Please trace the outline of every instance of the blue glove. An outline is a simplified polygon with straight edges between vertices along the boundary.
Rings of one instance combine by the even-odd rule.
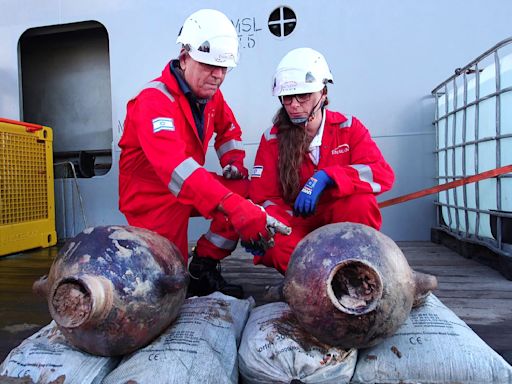
[[[294,205],[294,214],[297,216],[308,216],[314,213],[319,198],[324,189],[328,186],[333,184],[333,180],[329,177],[325,171],[321,170],[315,173],[306,183],[296,198]]]

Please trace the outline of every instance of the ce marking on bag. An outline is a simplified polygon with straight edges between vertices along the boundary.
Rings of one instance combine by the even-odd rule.
[[[410,344],[415,345],[422,345],[424,341],[424,339],[422,337],[418,336],[412,336],[414,337],[410,337],[409,340]]]
[[[22,378],[26,376],[30,376],[30,370],[26,369],[28,370],[21,371],[19,372],[18,377],[18,378]]]
[[[163,360],[160,353],[151,353],[150,355],[149,353],[148,360],[150,361],[154,361],[165,360],[165,356],[163,356]]]

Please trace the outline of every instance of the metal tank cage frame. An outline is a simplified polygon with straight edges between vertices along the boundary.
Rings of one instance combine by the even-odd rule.
[[[500,67],[501,63],[499,52],[505,47],[512,48],[512,37],[503,40],[461,68],[457,68],[454,74],[434,88],[431,92],[435,99],[435,118],[434,123],[436,134],[436,178],[439,183],[445,183],[469,176],[466,165],[468,147],[474,145],[474,164],[475,174],[483,171],[480,167],[478,146],[484,142],[496,141],[496,168],[507,164],[501,164],[502,139],[512,138],[512,133],[503,134],[501,125],[502,111],[502,96],[508,92],[512,92],[512,85],[501,89],[501,74]],[[502,179],[512,178],[512,174],[505,174],[496,177],[496,211],[481,208],[480,182],[476,182],[475,188],[475,208],[468,207],[468,185],[461,186],[463,199],[460,203],[455,190],[451,199],[449,190],[440,192],[438,200],[434,204],[439,207],[436,211],[437,226],[432,229],[444,231],[458,240],[485,246],[493,252],[506,257],[507,264],[512,263],[512,244],[504,243],[502,230],[505,221],[512,220],[512,213],[502,212]],[[496,98],[495,109],[495,135],[491,136],[480,137],[479,112],[481,103],[492,98]],[[495,90],[481,97],[480,93],[480,74],[483,70],[479,65],[485,60],[494,58],[495,78]],[[483,214],[495,216],[496,224],[496,239],[480,235],[480,221]],[[474,106],[474,140],[466,141],[468,135],[467,109]],[[468,102],[468,75],[474,75],[475,90],[474,100]],[[456,143],[457,125],[456,114],[462,112],[462,142]],[[457,147],[462,151],[462,174],[457,176],[456,171]],[[458,82],[462,77],[463,97],[462,106],[459,106],[457,98]],[[469,212],[474,212],[476,216],[475,229],[474,233],[470,233]],[[444,124],[444,147],[440,145],[440,124]],[[445,98],[444,113],[440,115],[439,106],[440,98]],[[441,156],[444,152],[444,176],[440,175]],[[449,110],[449,92],[453,92],[453,109]],[[446,208],[448,219],[448,223],[443,219],[442,208]],[[452,115],[451,126],[451,137],[449,137],[449,119]],[[464,229],[459,215],[462,210],[464,219]],[[445,194],[446,202],[441,202],[441,194]],[[449,175],[450,166],[453,171],[453,175]]]

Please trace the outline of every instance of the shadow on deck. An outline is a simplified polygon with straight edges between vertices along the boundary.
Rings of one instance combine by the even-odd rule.
[[[415,270],[437,276],[440,286],[434,293],[461,318],[487,343],[512,364],[512,281],[507,280],[498,272],[473,260],[463,257],[443,246],[427,242],[398,242],[410,264]],[[4,359],[10,350],[51,320],[45,299],[32,295],[31,287],[34,281],[47,272],[57,252],[57,247],[45,248],[0,258],[0,341],[0,362]],[[283,277],[275,270],[261,266],[254,266],[251,257],[240,248],[231,256],[222,262],[223,276],[230,282],[243,285],[246,296],[252,296],[258,305],[266,303],[263,294],[265,285],[278,283]]]

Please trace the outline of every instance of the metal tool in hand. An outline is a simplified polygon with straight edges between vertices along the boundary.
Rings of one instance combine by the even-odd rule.
[[[267,229],[273,234],[278,233],[286,235],[290,235],[292,230],[291,227],[286,226],[286,225],[275,218],[274,217],[267,214]]]
[[[269,237],[267,240],[260,232],[259,236],[259,240],[243,241],[242,245],[247,248],[259,249],[264,252],[275,245],[274,236],[277,232],[284,235],[288,235],[292,232],[292,228],[287,226],[283,223],[272,216],[266,214],[266,219],[267,223],[266,225]],[[259,206],[263,211],[265,211],[263,207]]]
[[[229,179],[240,179],[244,178],[239,169],[235,166],[231,164],[227,164],[222,170],[222,171],[224,178]]]

